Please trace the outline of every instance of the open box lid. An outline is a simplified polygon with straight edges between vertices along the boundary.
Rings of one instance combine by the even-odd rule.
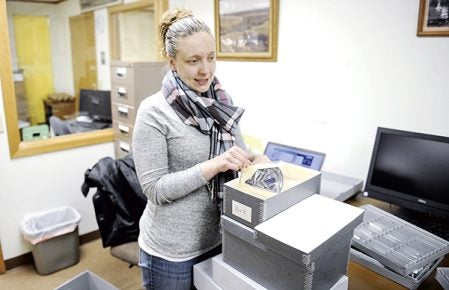
[[[306,265],[311,263],[334,246],[352,238],[354,228],[362,222],[364,210],[345,203],[314,194],[255,227],[255,239],[259,241],[285,256],[296,261],[300,261]]]

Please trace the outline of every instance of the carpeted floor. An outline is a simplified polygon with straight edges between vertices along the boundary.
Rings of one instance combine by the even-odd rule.
[[[62,284],[86,270],[88,270],[118,288],[125,290],[138,290],[142,289],[139,267],[135,267],[129,268],[128,264],[110,255],[109,248],[103,248],[100,239],[83,244],[80,247],[80,260],[77,264],[48,275],[39,275],[32,264],[18,267],[8,271],[4,274],[0,274],[0,289],[5,290],[47,290],[56,288]]]

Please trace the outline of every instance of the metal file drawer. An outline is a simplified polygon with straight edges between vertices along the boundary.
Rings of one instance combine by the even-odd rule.
[[[168,69],[165,62],[129,62],[111,61],[111,80],[112,84],[116,84],[125,85],[131,87],[135,87],[146,95],[150,95],[155,93],[161,89],[162,80]]]
[[[111,68],[111,82],[114,83],[132,83],[134,79],[134,71],[133,67],[134,67],[133,63],[117,62],[116,64],[112,63]]]
[[[131,106],[124,104],[116,103],[112,103],[112,116],[113,120],[129,124],[134,124],[136,115],[136,109],[132,106]]]
[[[161,88],[162,80],[169,67],[163,62],[126,62],[113,60],[111,63],[111,103],[113,124],[115,136],[115,146],[116,158],[120,158],[126,156],[131,149],[132,139],[132,133],[137,110],[142,100],[158,92]]]
[[[132,135],[134,127],[134,126],[127,123],[117,122],[119,121],[113,121],[113,130],[115,138],[117,138],[128,141],[131,145],[132,139]]]
[[[132,106],[134,106],[136,103],[135,90],[134,92],[133,86],[129,84],[125,84],[113,83],[111,87],[111,102],[113,102],[125,104]]]
[[[115,139],[114,142],[114,147],[115,155],[116,159],[124,158],[126,156],[131,152],[132,148],[130,143],[120,139]]]

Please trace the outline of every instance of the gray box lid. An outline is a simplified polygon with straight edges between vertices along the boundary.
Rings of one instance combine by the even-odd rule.
[[[279,253],[290,259],[308,265],[336,244],[340,243],[344,240],[351,240],[353,234],[353,230],[362,222],[364,210],[342,202],[314,194],[282,212],[255,227],[255,239]]]

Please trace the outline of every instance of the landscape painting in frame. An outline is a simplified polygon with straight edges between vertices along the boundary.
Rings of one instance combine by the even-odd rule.
[[[276,61],[277,55],[277,29],[278,7],[278,0],[215,0],[215,21],[217,45],[217,58],[225,60],[249,60]]]

